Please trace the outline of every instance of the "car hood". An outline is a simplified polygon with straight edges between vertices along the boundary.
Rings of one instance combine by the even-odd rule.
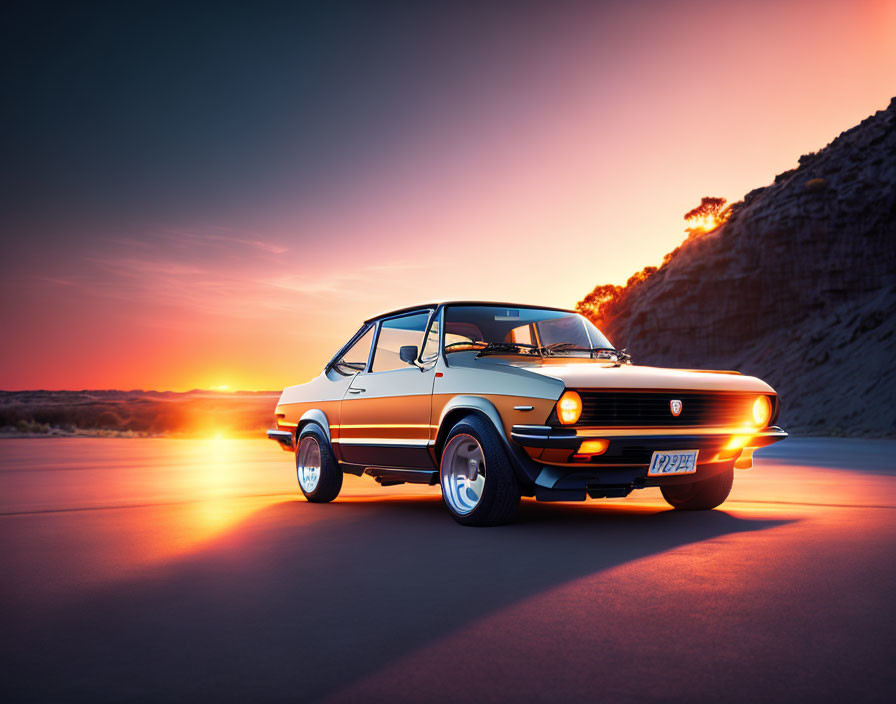
[[[497,364],[515,367],[562,381],[567,388],[590,389],[640,389],[701,390],[768,393],[774,393],[773,389],[763,381],[754,377],[742,375],[737,372],[702,370],[687,370],[623,364],[619,366],[606,361],[581,359],[573,361],[556,359],[524,360],[493,356],[489,361]]]

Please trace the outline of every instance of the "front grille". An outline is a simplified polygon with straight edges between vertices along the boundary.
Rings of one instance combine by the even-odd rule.
[[[756,393],[699,392],[687,391],[638,392],[594,391],[578,390],[584,406],[577,426],[639,427],[732,426],[743,425],[750,417],[752,405],[756,398]],[[681,401],[682,408],[678,417],[672,414],[670,404],[673,400]]]

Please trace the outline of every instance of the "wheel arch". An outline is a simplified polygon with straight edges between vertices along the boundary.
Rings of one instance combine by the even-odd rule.
[[[480,396],[468,395],[460,395],[453,398],[443,407],[439,420],[437,433],[433,449],[433,458],[437,467],[440,463],[441,455],[448,434],[453,426],[464,417],[470,415],[476,415],[492,425],[501,439],[518,479],[525,485],[530,485],[533,480],[524,464],[524,460],[513,446],[506,435],[500,414],[494,404],[489,400]]]
[[[507,439],[499,413],[493,403],[487,399],[481,397],[469,395],[463,395],[452,398],[443,408],[439,419],[437,436],[435,441],[434,450],[437,459],[439,459],[448,433],[453,426],[464,416],[474,414],[479,416],[492,424],[507,445]]]
[[[311,423],[320,426],[328,442],[332,445],[332,441],[329,423],[327,416],[322,410],[315,408],[307,410],[303,413],[298,422],[295,435],[296,443],[298,447],[298,439],[304,427]]]

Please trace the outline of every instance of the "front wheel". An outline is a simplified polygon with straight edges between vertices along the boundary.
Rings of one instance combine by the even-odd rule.
[[[475,526],[497,525],[511,521],[520,503],[520,490],[514,471],[501,440],[493,426],[488,422],[476,416],[468,416],[456,424],[448,434],[440,461],[440,478],[443,500],[453,518],[461,524]]]
[[[733,484],[733,467],[709,478],[690,483],[661,486],[661,491],[665,500],[676,509],[683,510],[707,510],[712,509],[720,505],[727,499]]]
[[[296,451],[296,463],[298,483],[306,499],[310,502],[322,503],[329,502],[337,497],[342,487],[343,475],[333,454],[328,441],[322,431],[315,425],[309,424],[301,431]]]

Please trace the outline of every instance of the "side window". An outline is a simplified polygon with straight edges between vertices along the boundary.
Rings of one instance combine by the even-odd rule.
[[[339,359],[333,366],[336,371],[344,375],[349,376],[365,370],[367,363],[372,340],[374,327],[372,325]]]
[[[372,371],[377,372],[409,368],[408,363],[401,361],[399,354],[401,346],[414,345],[419,349],[423,338],[423,333],[429,316],[428,312],[405,316],[384,321],[381,326],[375,352]]]
[[[439,352],[439,331],[440,329],[438,316],[433,321],[425,338],[420,356],[420,361],[425,364],[433,362],[437,359]]]

